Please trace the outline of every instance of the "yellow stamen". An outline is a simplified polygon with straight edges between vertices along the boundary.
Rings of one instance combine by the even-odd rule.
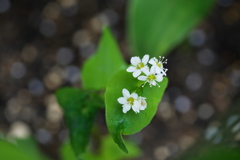
[[[157,62],[156,63],[159,68],[160,66],[161,68],[162,64]]]
[[[152,81],[156,79],[156,77],[153,73],[152,75],[150,75],[146,78],[150,81]]]
[[[134,103],[134,98],[131,97],[126,100],[128,101],[130,105],[133,105]]]
[[[141,104],[142,106],[146,105],[146,104],[142,99]]]
[[[140,62],[137,66],[137,67],[135,68],[140,69],[144,67],[144,63]]]

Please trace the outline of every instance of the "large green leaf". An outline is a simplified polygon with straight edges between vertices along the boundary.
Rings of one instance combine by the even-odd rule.
[[[147,84],[143,87],[136,78],[133,78],[132,74],[127,72],[124,70],[119,72],[113,76],[108,85],[106,91],[105,95],[106,111],[106,117],[108,129],[112,136],[114,140],[119,146],[123,151],[127,152],[127,149],[124,144],[122,139],[121,134],[128,135],[133,134],[140,131],[147,125],[148,125],[155,114],[159,103],[161,99],[166,87],[168,82],[167,78],[164,78],[160,84],[161,88],[155,87],[151,87]],[[117,99],[122,96],[122,89],[125,88],[131,92],[136,91],[140,97],[141,96],[146,97],[147,105],[146,109],[137,114],[131,110],[125,114],[122,111],[122,106],[118,103]]]
[[[180,43],[186,36],[189,30],[195,26],[204,15],[208,12],[210,8],[213,4],[214,0],[131,0],[130,2],[128,14],[128,30],[130,42],[132,44],[135,54],[140,55],[149,54],[153,56],[165,55],[170,49]]]
[[[97,89],[97,90],[101,89],[105,89],[105,88],[110,77],[118,71],[127,67],[121,55],[121,53],[114,38],[111,33],[109,29],[106,27],[101,38],[99,46],[97,52],[90,59],[86,61],[83,67],[82,75],[83,87],[86,89]]]
[[[57,98],[59,103],[63,109],[64,111],[65,120],[66,124],[69,129],[70,133],[70,137],[72,146],[75,153],[78,158],[81,158],[82,153],[84,153],[89,139],[91,129],[94,119],[96,113],[98,109],[102,104],[102,99],[92,92],[80,90],[75,88],[66,87],[66,88],[59,89],[56,93]]]

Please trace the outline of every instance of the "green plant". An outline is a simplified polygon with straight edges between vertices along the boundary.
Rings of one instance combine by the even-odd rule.
[[[132,54],[140,56],[131,58],[132,66],[127,69],[127,65],[122,58],[121,53],[114,38],[111,33],[109,28],[105,27],[100,40],[97,52],[84,63],[82,71],[82,75],[83,89],[77,89],[68,87],[59,89],[56,93],[57,98],[64,111],[66,124],[69,129],[71,142],[75,154],[79,159],[82,158],[86,150],[95,115],[99,108],[105,108],[107,125],[110,133],[114,140],[123,151],[127,153],[128,151],[122,139],[122,135],[129,135],[138,132],[148,125],[155,114],[159,103],[160,102],[168,83],[168,79],[165,77],[166,73],[166,69],[162,68],[157,68],[157,64],[162,67],[164,62],[161,56],[159,61],[155,58],[151,59],[151,70],[147,67],[144,59],[149,59],[149,55],[152,57],[166,55],[170,49],[174,47],[182,41],[190,29],[199,22],[199,21],[207,12],[214,2],[213,0],[205,0],[201,1],[195,0],[176,0],[172,1],[164,0],[154,0],[150,1],[142,0],[133,0],[129,2],[128,15],[128,21],[127,25],[128,31],[128,36],[133,49]],[[146,57],[142,55],[148,54]],[[129,72],[133,72],[133,76]],[[161,73],[161,77],[157,76]],[[140,57],[143,57],[142,62]],[[161,86],[158,89],[157,85]]]

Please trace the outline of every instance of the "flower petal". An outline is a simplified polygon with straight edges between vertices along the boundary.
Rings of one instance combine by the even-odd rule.
[[[157,66],[152,66],[150,70],[150,74],[155,74],[156,72],[156,70]]]
[[[116,100],[121,104],[125,104],[127,101],[125,97],[121,97]]]
[[[146,68],[142,70],[145,75],[150,75],[149,68],[147,66]]]
[[[148,99],[145,97],[140,97],[141,99],[145,101],[145,99]]]
[[[135,113],[139,113],[140,111],[140,104],[136,101],[132,107],[132,108]]]
[[[132,66],[128,67],[126,71],[129,72],[133,72],[137,69],[135,68],[137,67]]]
[[[141,71],[144,72],[148,72],[149,71],[149,67],[147,66],[143,66],[145,67],[141,68]]]
[[[150,64],[155,65],[156,65],[156,63],[155,58],[151,58],[149,61]]]
[[[132,93],[131,96],[132,97],[135,99],[139,98],[138,97],[138,94],[134,93]]]
[[[123,96],[126,98],[126,97],[130,97],[130,94],[128,90],[124,88],[122,91]]]
[[[137,64],[141,62],[140,58],[138,57],[132,57],[131,60],[130,60],[132,65],[137,66]]]
[[[150,83],[151,85],[156,86],[156,81],[151,81]]]
[[[142,62],[146,65],[147,64],[149,59],[149,55],[145,55],[142,60]]]
[[[133,73],[133,77],[135,77],[135,78],[139,76],[141,74],[141,70],[135,70]]]
[[[147,76],[140,76],[139,75],[138,80],[142,81],[146,81],[147,80]]]
[[[131,108],[132,107],[128,104],[124,104],[122,107],[124,108],[122,109],[123,113],[124,113],[128,112]]]
[[[148,105],[141,105],[139,109],[141,110],[145,110],[147,106]]]
[[[157,76],[156,74],[156,80],[157,82],[161,82],[163,79],[163,75],[162,74],[158,74]]]
[[[158,74],[162,72],[162,69],[160,67],[156,66],[155,70],[156,68],[155,72]]]

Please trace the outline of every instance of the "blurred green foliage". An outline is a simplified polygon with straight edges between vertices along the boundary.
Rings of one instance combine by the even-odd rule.
[[[49,160],[48,158],[41,153],[40,153],[39,149],[36,144],[36,142],[31,138],[27,138],[29,139],[16,139],[12,140],[16,143],[13,144],[3,139],[0,139],[0,159],[3,160]]]
[[[186,155],[183,156],[177,159],[181,160],[238,160],[240,159],[240,155],[239,148],[229,147],[230,146],[216,145],[210,144],[206,145],[207,144],[200,146],[196,147],[199,149],[197,150],[189,150]]]
[[[3,160],[50,160],[50,159],[41,153],[34,139],[29,137],[30,138],[22,139],[12,139],[13,143],[6,141],[8,140],[0,139],[0,159]],[[124,154],[123,152],[119,152],[119,149],[112,139],[111,136],[106,136],[101,139],[101,143],[100,148],[98,148],[97,154],[90,150],[83,154],[82,155],[82,159],[87,160],[118,160],[136,158],[140,156],[140,149],[134,144],[126,140],[126,144],[129,149],[131,153],[129,154]],[[61,160],[77,160],[71,145],[69,142],[64,142],[61,147],[60,150],[60,154]]]
[[[23,152],[28,154],[28,156],[30,156],[35,160],[48,160],[50,159],[46,157],[46,156],[41,153],[36,142],[34,138],[30,137],[29,138],[21,139],[15,139],[16,142],[19,149],[23,151]]]
[[[119,148],[118,147],[114,142],[111,137],[112,136],[106,136],[102,138],[102,141],[100,146],[100,150],[95,153],[89,151],[84,154],[83,157],[84,160],[120,160],[125,159],[136,158],[140,156],[140,151],[138,147],[134,144],[127,141],[126,140],[126,145],[129,149],[130,153],[128,154],[122,153],[124,152],[119,152]],[[61,156],[61,160],[77,160],[75,157],[70,144],[66,142],[61,148],[61,152],[60,150]]]
[[[193,146],[189,149],[183,152],[180,156],[175,159],[180,160],[239,160],[240,158],[240,147],[239,143],[240,139],[240,112],[239,107],[240,103],[239,99],[230,106],[230,108],[227,113],[222,114],[219,118],[220,119],[216,120],[208,126],[203,135],[194,146]]]
[[[215,0],[148,0],[132,0],[129,2],[128,15],[128,23],[127,23],[129,39],[133,49],[133,55],[138,55],[142,56],[146,54],[153,56],[161,56],[165,55],[185,38],[191,28],[192,28],[198,23],[214,4]]]
[[[56,93],[56,96],[59,103],[62,108],[63,108],[64,112],[64,116],[66,124],[70,132],[70,137],[72,146],[75,153],[77,157],[81,158],[83,152],[84,154],[85,150],[85,149],[88,143],[91,130],[94,120],[95,115],[97,111],[100,106],[103,106],[103,102],[102,100],[96,93],[88,91],[84,91],[79,89],[67,87],[59,89]]]

